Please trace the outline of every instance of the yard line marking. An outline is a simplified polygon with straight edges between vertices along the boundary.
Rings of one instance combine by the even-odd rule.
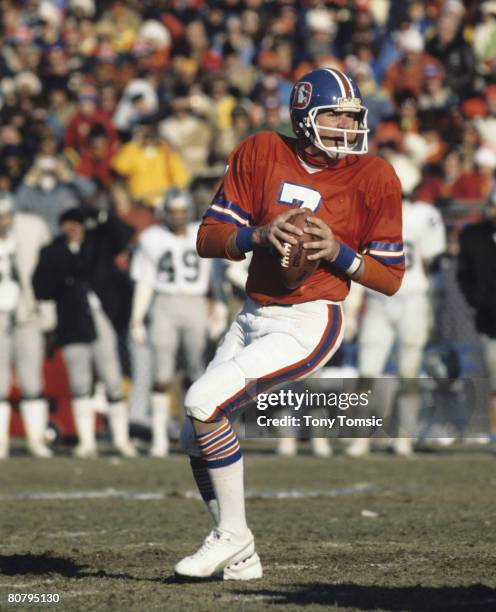
[[[53,579],[41,579],[36,581],[28,582],[20,582],[22,583],[15,582],[11,583],[5,582],[0,582],[0,586],[3,588],[7,588],[24,589],[29,587],[38,586],[41,584],[51,584],[56,581]]]
[[[139,501],[157,501],[174,498],[201,499],[200,494],[192,489],[184,492],[163,492],[119,490],[110,488],[101,490],[73,491],[54,491],[50,492],[38,491],[30,491],[0,496],[0,502],[5,501],[66,501],[88,499],[119,499]],[[253,499],[274,499],[278,500],[316,498],[321,497],[337,497],[358,494],[383,492],[383,488],[373,484],[365,483],[361,483],[340,488],[322,489],[296,489],[276,490],[272,489],[250,490],[246,491],[246,498]]]
[[[32,492],[28,491],[8,496],[0,496],[0,501],[33,500],[59,500],[66,501],[84,499],[106,499],[110,498],[140,500],[161,500],[168,496],[162,493],[152,492],[142,492],[119,490],[110,488],[102,490],[72,491]]]

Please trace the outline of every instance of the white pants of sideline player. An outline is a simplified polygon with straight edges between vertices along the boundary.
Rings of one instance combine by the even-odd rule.
[[[77,343],[66,345],[63,349],[64,358],[68,370],[71,392],[76,397],[90,395],[92,390],[93,376],[93,365],[99,378],[104,383],[106,392],[110,399],[122,399],[122,373],[119,359],[116,333],[105,313],[100,309],[94,309],[92,313],[97,335],[96,340],[90,343]]]
[[[241,312],[232,324],[205,373],[189,390],[185,399],[185,407],[189,416],[202,421],[213,421],[230,417],[250,399],[250,393],[244,390],[250,380],[271,377],[272,386],[291,380],[307,377],[324,365],[341,344],[344,328],[341,305],[322,300],[287,306],[272,305],[264,307],[249,299]],[[199,455],[191,425],[187,418],[181,438],[187,454]]]
[[[15,324],[13,318],[10,313],[0,312],[0,459],[9,456],[9,439],[8,435],[11,409],[10,404],[7,400],[11,383],[11,369],[14,365],[17,380],[22,396],[20,407],[29,450],[35,457],[50,457],[52,453],[45,443],[45,435],[48,423],[48,402],[42,397],[43,391],[42,369],[44,353],[43,342],[43,335],[39,326],[33,323]]]
[[[398,343],[397,369],[398,376],[406,379],[419,377],[423,352],[428,336],[431,319],[430,303],[427,294],[397,295],[386,299],[381,296],[368,295],[366,310],[359,339],[358,354],[358,363],[360,376],[376,378],[383,374],[387,361],[396,339]],[[417,427],[420,404],[420,396],[400,397],[397,409],[399,436],[392,441],[396,454],[409,455],[412,451],[412,442],[410,437]],[[351,456],[359,456],[368,453],[370,440],[363,438],[356,438],[348,448],[346,453]]]
[[[95,408],[91,396],[93,377],[93,364],[100,380],[104,383],[106,392],[110,402],[108,415],[114,444],[123,456],[132,457],[136,455],[136,451],[129,441],[127,405],[123,400],[122,374],[118,351],[117,336],[112,325],[101,308],[92,311],[98,339],[91,343],[78,343],[67,345],[63,348],[63,352],[68,371],[71,391],[73,398],[73,412],[80,443],[75,452],[79,456],[83,458],[96,455],[95,424]]]
[[[43,337],[40,327],[33,324],[16,325],[11,319],[10,313],[0,312],[0,398],[5,398],[9,393],[11,381],[11,367],[14,366],[18,383],[24,397],[35,398],[41,395],[43,388],[42,375],[43,353]]]
[[[386,300],[369,296],[367,300],[367,306],[360,334],[358,358],[359,371],[362,376],[369,377],[379,377],[383,372],[395,340],[398,339],[398,376],[405,378],[415,378],[419,376],[423,349],[427,340],[430,323],[430,306],[428,297],[424,293],[419,295],[395,296]]]
[[[156,383],[169,383],[173,378],[176,366],[176,358],[180,344],[183,344],[185,362],[188,378],[194,382],[204,372],[204,356],[207,338],[207,299],[202,296],[174,296],[157,294],[151,312],[150,339],[153,351],[153,378]]]

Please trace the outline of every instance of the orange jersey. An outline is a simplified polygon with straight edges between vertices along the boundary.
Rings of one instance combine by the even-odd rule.
[[[296,205],[308,207],[329,226],[338,240],[356,251],[370,255],[401,279],[404,269],[402,234],[402,204],[400,183],[391,165],[379,157],[350,155],[330,167],[315,169],[303,163],[296,151],[296,140],[271,132],[262,132],[243,141],[230,155],[223,182],[205,215],[202,225],[223,224],[239,227],[258,226],[266,224],[289,207]],[[349,291],[350,279],[329,263],[322,263],[305,282],[294,290],[289,290],[282,284],[280,272],[280,255],[272,248],[255,247],[249,271],[246,289],[249,297],[262,304],[292,304],[321,299],[341,302]]]

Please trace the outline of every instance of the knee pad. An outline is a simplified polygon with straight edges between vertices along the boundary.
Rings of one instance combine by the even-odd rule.
[[[197,444],[196,439],[195,431],[190,418],[186,417],[184,421],[181,429],[180,436],[180,444],[185,453],[193,457],[201,457],[201,453]]]
[[[205,389],[202,389],[198,383],[194,383],[187,392],[184,400],[185,410],[188,417],[204,422],[208,422],[211,415],[214,411],[216,407],[209,403],[205,395]]]

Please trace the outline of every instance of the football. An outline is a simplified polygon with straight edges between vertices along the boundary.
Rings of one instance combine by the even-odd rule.
[[[285,254],[281,258],[281,275],[284,286],[289,289],[295,289],[300,285],[315,271],[319,264],[319,261],[312,261],[307,259],[307,255],[313,251],[304,249],[303,246],[306,242],[310,242],[317,239],[306,232],[298,239],[297,244],[293,245],[288,242],[284,243]],[[309,218],[313,217],[313,213],[308,209],[303,208],[304,213],[292,217],[288,222],[297,227],[303,230],[307,223]]]

